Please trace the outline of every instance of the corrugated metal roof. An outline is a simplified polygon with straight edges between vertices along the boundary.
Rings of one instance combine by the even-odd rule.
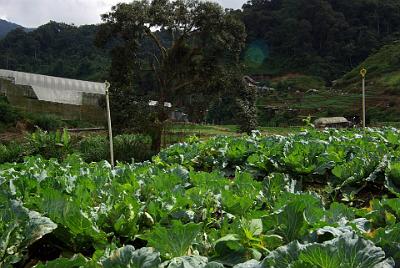
[[[104,83],[100,83],[64,78],[48,76],[44,75],[21,72],[0,69],[0,77],[12,79],[16,85],[31,86],[39,100],[65,104],[82,105],[83,93],[87,93],[105,95],[105,87]]]

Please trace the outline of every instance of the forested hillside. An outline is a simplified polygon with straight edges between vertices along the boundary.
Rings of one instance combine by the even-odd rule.
[[[250,71],[254,73],[280,74],[290,72],[297,72],[321,76],[330,81],[341,76],[355,67],[383,45],[399,38],[400,14],[400,1],[392,0],[274,0],[253,0],[243,6],[243,20],[246,25],[248,36],[248,49],[245,59]],[[252,60],[255,58],[260,59],[260,55],[266,59],[261,62]]]
[[[369,120],[377,121],[388,120],[397,120],[400,111],[396,108],[399,101],[397,97],[400,83],[398,72],[400,47],[396,40],[400,39],[400,2],[393,0],[358,0],[354,1],[338,0],[252,0],[245,4],[242,10],[231,11],[245,23],[247,35],[246,47],[240,56],[245,68],[245,73],[252,75],[258,74],[266,84],[278,89],[278,93],[258,96],[259,111],[262,115],[261,122],[274,122],[278,125],[291,119],[295,122],[299,122],[301,116],[312,114],[318,116],[354,115],[359,113],[353,102],[358,101],[359,85],[358,71],[361,66],[368,68],[368,101],[370,105]],[[90,25],[78,27],[61,23],[51,22],[27,33],[21,27],[12,31],[0,41],[0,68],[88,80],[103,81],[108,77],[112,57],[120,55],[122,66],[129,56],[118,52],[121,40],[112,42],[111,46],[100,49],[94,43],[100,26]],[[136,54],[141,59],[137,65],[134,79],[143,95],[155,88],[154,80],[147,70],[151,70],[150,57],[157,49],[148,40],[143,39]],[[234,117],[229,111],[225,117],[222,110],[231,110],[233,98],[229,100],[225,97],[217,104],[211,105],[210,111],[218,111],[209,120],[224,123],[230,123],[229,119]],[[111,75],[117,75],[120,82],[127,77],[128,71],[114,69]],[[265,117],[264,107],[275,107],[279,116]],[[166,45],[170,42],[171,36],[166,32],[157,34]],[[335,87],[340,93],[328,89],[332,80],[338,80]],[[317,89],[321,92],[313,94],[306,93],[310,89]]]
[[[379,94],[384,92],[399,95],[400,79],[400,42],[394,42],[394,43],[383,46],[378,52],[370,56],[357,67],[345,75],[342,79],[338,80],[337,87],[345,87],[351,90],[357,87],[356,83],[359,83],[359,70],[365,67],[368,71],[367,75],[369,83],[374,85],[374,87]]]
[[[108,71],[109,63],[108,51],[97,49],[94,44],[94,38],[97,32],[97,26],[93,25],[87,25],[78,27],[61,23],[51,22],[30,32],[26,32],[22,29],[18,28],[10,32],[7,36],[0,40],[0,68],[44,74],[49,75],[89,80],[102,80]]]
[[[0,19],[0,38],[4,37],[8,33],[13,30],[19,28],[23,28],[23,27],[17,24]]]
[[[290,73],[299,73],[323,77],[327,81],[335,80],[354,68],[384,45],[400,38],[400,2],[393,0],[358,0],[354,1],[338,0],[252,0],[243,5],[243,11],[235,11],[245,24],[247,33],[247,48],[242,56],[248,73],[274,76]],[[109,56],[107,52],[97,49],[93,43],[98,28],[94,25],[77,27],[60,23],[51,22],[29,33],[19,29],[13,31],[0,42],[0,68],[4,68],[84,79],[97,80],[103,78],[109,65]]]

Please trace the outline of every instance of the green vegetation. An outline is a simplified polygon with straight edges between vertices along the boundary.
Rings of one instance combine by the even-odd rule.
[[[23,162],[24,158],[28,156],[40,156],[46,159],[54,158],[62,161],[69,155],[74,153],[78,154],[87,162],[98,162],[104,160],[109,160],[110,155],[108,138],[104,135],[95,135],[84,137],[72,136],[65,130],[63,131],[49,132],[38,130],[30,134],[25,137],[25,141],[18,142],[14,141],[0,145],[0,163],[11,162]],[[114,140],[114,148],[115,158],[117,161],[130,162],[134,161],[139,162],[150,159],[154,153],[150,150],[151,142],[150,137],[136,134],[125,134],[123,135],[117,135]]]
[[[334,87],[345,93],[347,95],[358,95],[354,93],[361,91],[361,81],[360,72],[361,68],[366,68],[368,71],[366,78],[367,104],[367,116],[369,121],[377,123],[391,121],[399,121],[400,113],[400,101],[399,97],[400,79],[400,75],[399,71],[400,65],[400,45],[397,41],[391,44],[384,46],[377,52],[369,57],[357,67],[337,81]]]
[[[109,144],[105,135],[74,137],[65,131],[45,132],[40,130],[28,135],[23,142],[0,144],[0,267],[145,267],[184,268],[339,267],[398,267],[400,263],[400,131],[392,128],[357,130],[323,130],[273,127],[303,124],[302,119],[310,126],[312,116],[353,116],[359,113],[358,71],[362,65],[369,69],[367,101],[369,122],[398,120],[399,46],[397,42],[384,47],[375,55],[370,56],[375,50],[397,38],[400,24],[400,3],[392,0],[297,0],[247,1],[242,11],[225,10],[215,3],[199,1],[143,1],[119,4],[103,17],[104,25],[76,27],[52,22],[30,33],[17,28],[0,41],[0,68],[4,68],[91,80],[103,80],[107,75],[112,83],[112,110],[118,134],[115,138],[115,157],[120,161],[114,169],[108,162]],[[68,123],[54,116],[27,115],[0,100],[0,129],[26,124],[50,130],[59,129]],[[172,102],[174,107],[188,114],[193,122],[213,121],[240,125],[208,126],[174,124],[166,128],[170,111],[163,102]],[[247,86],[241,62],[248,72],[260,75],[264,89]],[[268,128],[255,131],[257,113]],[[165,145],[175,143],[155,155],[167,135],[173,137]],[[347,72],[351,71],[331,89],[331,81]],[[161,106],[150,107],[148,100],[157,100]],[[238,132],[252,133],[240,137]],[[131,131],[144,134],[122,134]]]
[[[1,113],[0,122],[4,125],[10,125],[17,124],[15,123],[19,120],[21,116],[17,109],[8,104],[7,102],[2,99],[0,99],[0,115]]]
[[[226,136],[240,136],[240,130],[238,125],[205,125],[191,124],[175,123],[171,125],[166,127],[164,131],[163,140],[163,145],[169,146],[175,143],[182,142],[189,140],[193,137],[197,137],[201,140],[206,140],[215,136],[221,135]],[[286,135],[296,133],[300,131],[302,127],[259,127],[258,130],[264,135]]]
[[[34,131],[35,127],[47,131],[54,131],[58,129],[72,127],[72,128],[81,127],[92,127],[94,126],[90,123],[79,120],[64,120],[60,117],[56,115],[47,113],[46,114],[36,113],[29,113],[22,110],[13,106],[8,102],[6,98],[0,97],[0,114],[2,115],[0,118],[0,133],[5,132],[16,127],[18,123],[22,123],[27,129],[21,129],[24,131]]]
[[[100,162],[100,161],[109,159],[109,157],[110,153],[108,144],[109,145],[107,137],[104,135],[94,135],[86,137],[79,142],[79,150],[82,157],[86,162]]]
[[[340,79],[334,82],[333,88],[327,89],[308,80],[304,85],[315,85],[318,91],[303,90],[300,83],[289,84],[286,80],[287,78],[283,77],[282,81],[273,84],[274,88],[281,84],[279,91],[277,92],[265,94],[258,99],[259,110],[263,113],[262,107],[271,106],[281,111],[273,116],[261,117],[261,124],[273,124],[280,125],[287,121],[292,121],[308,115],[315,117],[334,116],[344,116],[350,118],[361,114],[361,83],[360,70],[365,67],[368,71],[366,81],[367,122],[374,125],[378,124],[382,126],[381,122],[398,122],[400,117],[400,101],[399,97],[400,79],[400,75],[399,71],[400,65],[400,44],[396,42],[381,48],[378,52],[370,56],[362,63]],[[289,115],[284,113],[283,111],[290,109],[294,111]]]
[[[137,135],[129,134],[122,134],[124,135],[119,135],[114,138],[114,156],[116,160],[128,163],[133,161],[140,162],[151,159],[154,153],[151,150],[151,139],[147,136],[136,134]],[[89,162],[98,162],[104,160],[109,160],[110,157],[109,142],[107,137],[103,135],[92,135],[87,137],[86,137],[79,141],[78,150],[84,161]]]
[[[382,93],[382,91],[389,89],[393,89],[392,94],[397,95],[397,91],[400,86],[400,75],[399,71],[400,65],[400,42],[396,42],[392,44],[383,46],[377,53],[373,54],[364,61],[358,66],[344,76],[338,82],[338,87],[345,86],[349,87],[352,89],[359,88],[360,78],[360,72],[361,68],[365,68],[368,70],[367,77],[370,87],[376,93]]]
[[[324,89],[325,87],[325,81],[321,78],[320,77],[301,75],[296,74],[292,75],[289,75],[281,77],[274,78],[270,83],[271,87],[281,91],[294,90],[306,91],[312,89]]]
[[[243,5],[243,10],[229,12],[238,18],[245,24],[247,33],[246,49],[243,54],[242,60],[249,74],[256,74],[277,76],[289,73],[304,73],[308,75],[323,77],[327,81],[331,81],[351,70],[384,45],[398,39],[398,29],[400,25],[399,2],[390,0],[361,0],[357,1],[335,0],[302,0],[298,1],[284,0],[261,1],[251,0]],[[0,68],[4,68],[83,79],[104,79],[111,62],[108,52],[97,49],[93,46],[94,37],[99,28],[95,25],[77,27],[60,23],[51,22],[27,33],[22,28],[12,31],[0,41]],[[140,42],[140,57],[145,58],[156,48],[149,39]],[[159,32],[159,37],[164,40],[163,45],[169,41],[167,27],[165,32]],[[12,25],[3,21],[0,25],[7,27],[7,33],[10,28],[18,28],[18,25]],[[147,71],[151,70],[151,65],[146,65]]]
[[[143,133],[152,137],[152,151],[160,151],[162,131],[171,111],[163,104],[170,102],[179,105],[179,109],[188,114],[193,122],[203,122],[210,103],[228,92],[233,96],[233,105],[237,110],[237,120],[243,132],[250,132],[257,127],[255,100],[256,102],[256,93],[254,88],[247,87],[243,81],[239,61],[240,54],[245,45],[245,27],[234,13],[223,9],[218,3],[197,0],[189,1],[150,1],[143,0],[130,3],[120,3],[108,13],[102,16],[103,22],[96,37],[96,44],[103,48],[111,48],[112,66],[110,70],[112,115],[114,125],[119,132],[132,131]],[[151,99],[159,103],[153,107],[146,107]],[[147,45],[145,55],[141,46]],[[137,25],[137,27],[125,27],[128,25]],[[154,32],[155,28],[160,30]]]
[[[310,130],[285,137],[271,136],[217,137],[205,141],[176,144],[163,151],[151,161],[132,165],[120,164],[113,170],[107,162],[87,164],[73,154],[61,162],[35,157],[26,158],[25,163],[0,165],[0,228],[1,238],[0,264],[4,267],[20,266],[27,267],[186,267],[190,268],[207,267],[283,267],[394,267],[400,263],[400,257],[398,253],[400,228],[400,157],[399,150],[400,132],[395,129],[368,129],[364,131],[340,131],[332,129],[321,132]]]
[[[264,70],[262,74],[278,75],[288,73],[304,73],[310,75],[323,77],[327,81],[332,81],[348,72],[363,61],[371,54],[385,44],[398,39],[398,29],[400,25],[400,18],[399,13],[400,5],[399,1],[385,0],[378,1],[364,0],[355,1],[339,0],[301,0],[297,1],[285,0],[278,0],[266,1],[252,0],[243,5],[242,19],[245,23],[248,35],[247,48],[245,55],[245,64],[249,67],[249,71],[260,73],[258,69]]]
[[[9,22],[2,19],[0,19],[0,39],[9,33],[9,32],[18,28],[23,28],[23,27],[14,23]]]
[[[18,28],[8,33],[4,38],[0,39],[0,68],[21,71],[37,73],[48,75],[96,81],[104,81],[109,67],[110,62],[106,52],[95,47],[94,42],[94,37],[98,29],[97,25],[87,25],[78,27],[62,23],[50,22],[32,31],[26,32],[23,28]]]
[[[276,116],[265,115],[263,108],[257,107],[261,125],[278,126],[299,124],[301,118],[310,114],[316,117],[327,114],[353,116],[360,112],[355,103],[348,105],[350,99],[355,100],[359,90],[358,74],[360,67],[365,65],[369,69],[368,84],[370,98],[368,118],[369,122],[392,121],[399,117],[397,92],[400,81],[399,56],[398,30],[400,26],[400,3],[392,0],[361,0],[357,1],[337,0],[278,0],[266,1],[252,0],[244,4],[242,10],[223,10],[210,3],[198,5],[195,1],[180,1],[172,3],[159,1],[140,2],[120,5],[103,17],[105,23],[100,26],[92,25],[77,27],[61,23],[51,22],[31,32],[16,29],[0,40],[0,68],[97,81],[107,79],[121,91],[113,93],[122,116],[114,115],[114,122],[134,126],[131,122],[163,122],[167,111],[145,111],[142,115],[152,115],[141,121],[136,114],[144,107],[133,103],[138,102],[146,103],[151,99],[172,102],[173,107],[187,113],[192,122],[212,122],[216,124],[241,124],[244,131],[248,132],[256,126],[254,93],[242,86],[239,81],[243,73],[253,75],[270,87],[278,89],[278,96],[260,96],[256,102],[262,106],[273,106],[279,110]],[[202,26],[202,34],[178,27],[183,17]],[[136,128],[151,135],[156,146],[160,140],[160,125],[150,128]],[[322,92],[309,98],[297,95],[296,91],[304,92],[314,88]],[[196,20],[201,12],[186,12],[201,9],[211,15],[213,9],[221,20],[209,16]],[[143,27],[132,27],[135,17],[142,17]],[[335,88],[340,91],[326,92],[338,78]],[[177,18],[182,13],[170,11],[179,9],[188,15]],[[152,31],[150,24],[158,25],[157,31]],[[155,20],[161,17],[170,19]],[[94,42],[103,49],[95,47]]]

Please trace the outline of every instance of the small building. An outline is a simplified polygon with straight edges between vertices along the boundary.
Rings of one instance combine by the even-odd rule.
[[[330,117],[328,118],[320,118],[314,121],[314,124],[316,128],[323,128],[327,127],[336,128],[346,128],[351,126],[351,122],[345,118],[343,117]]]

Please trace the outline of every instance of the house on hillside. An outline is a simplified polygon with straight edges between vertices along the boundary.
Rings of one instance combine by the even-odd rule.
[[[351,126],[352,125],[350,121],[343,117],[330,117],[328,118],[320,118],[314,121],[314,124],[316,128],[324,128],[328,127],[335,128],[346,128]]]
[[[6,96],[8,100],[11,104],[31,113],[49,113],[56,114],[65,119],[72,120],[84,120],[96,123],[105,122],[105,113],[99,102],[105,95],[105,84],[50,76],[21,72],[0,69],[0,93]]]

